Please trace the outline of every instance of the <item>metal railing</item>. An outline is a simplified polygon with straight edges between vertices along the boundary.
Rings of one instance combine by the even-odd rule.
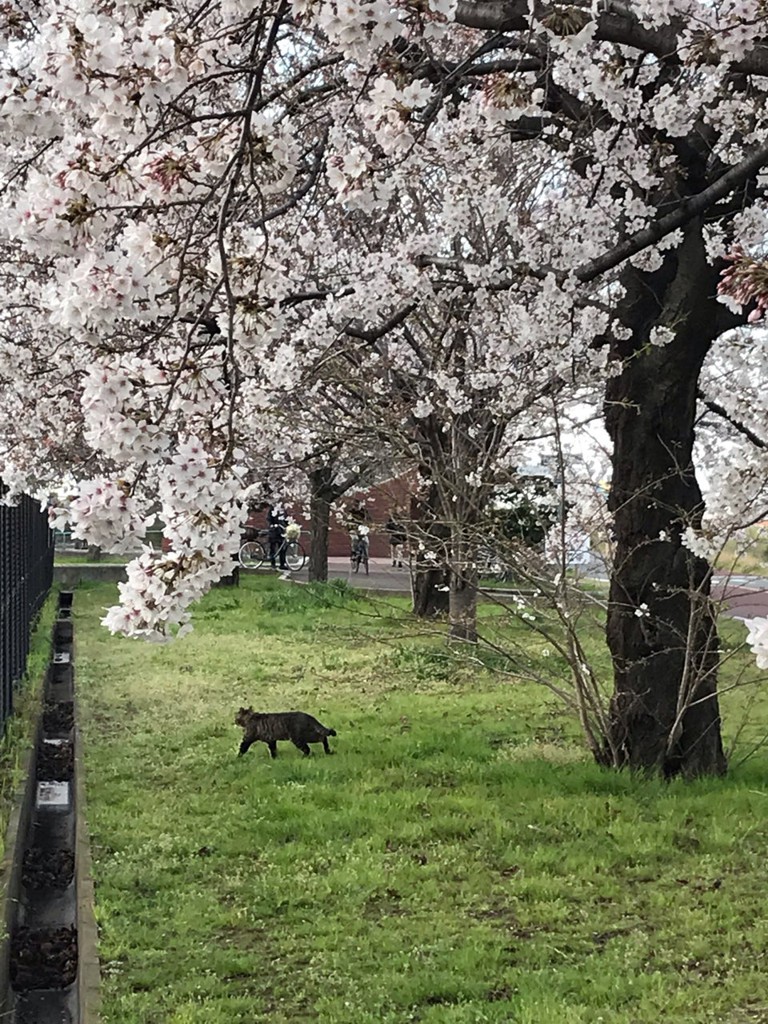
[[[4,730],[6,720],[13,710],[15,687],[24,674],[31,636],[38,614],[50,589],[53,577],[53,534],[49,527],[47,513],[41,512],[39,503],[24,495],[18,504],[12,507],[0,506],[0,736]]]

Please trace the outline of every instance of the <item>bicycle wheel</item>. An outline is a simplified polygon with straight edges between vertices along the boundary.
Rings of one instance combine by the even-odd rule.
[[[287,541],[285,551],[285,560],[290,570],[295,572],[301,570],[305,564],[306,556],[304,550],[298,541]]]
[[[266,553],[262,544],[258,541],[246,541],[240,548],[238,558],[242,567],[255,569],[260,567],[266,560]]]

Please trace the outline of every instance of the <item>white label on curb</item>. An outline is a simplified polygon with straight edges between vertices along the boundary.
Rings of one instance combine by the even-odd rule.
[[[54,809],[68,809],[70,801],[70,783],[66,781],[47,781],[43,782],[38,782],[36,804],[38,808],[46,807]]]

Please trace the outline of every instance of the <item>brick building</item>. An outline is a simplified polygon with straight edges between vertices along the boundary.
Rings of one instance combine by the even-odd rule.
[[[388,558],[390,554],[389,536],[383,528],[391,513],[401,519],[409,517],[410,499],[414,489],[414,480],[411,474],[405,474],[376,484],[367,489],[348,492],[336,503],[336,512],[331,514],[328,551],[330,557],[347,557],[350,553],[349,533],[343,523],[343,508],[348,508],[357,498],[364,503],[370,517],[370,556],[376,558]],[[289,514],[302,528],[301,542],[307,553],[311,545],[310,521],[298,506],[286,505]],[[261,529],[265,527],[266,511],[259,511],[249,520],[249,524]]]

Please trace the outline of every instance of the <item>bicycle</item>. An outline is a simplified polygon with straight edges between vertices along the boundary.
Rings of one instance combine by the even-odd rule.
[[[242,543],[238,553],[238,559],[242,567],[248,569],[258,569],[270,562],[269,549],[259,539],[253,539]],[[306,554],[302,546],[295,536],[289,537],[285,535],[275,554],[279,563],[284,553],[285,561],[290,571],[295,572],[302,570],[306,560]],[[268,537],[268,531],[258,531],[258,537]]]
[[[478,570],[480,578],[490,579],[499,582],[506,581],[510,576],[510,569],[493,549],[481,549],[478,553]]]
[[[364,564],[366,576],[369,574],[369,541],[368,539],[369,527],[360,525],[357,529],[351,536],[352,543],[351,556],[352,568],[356,574],[359,570],[361,563]]]

